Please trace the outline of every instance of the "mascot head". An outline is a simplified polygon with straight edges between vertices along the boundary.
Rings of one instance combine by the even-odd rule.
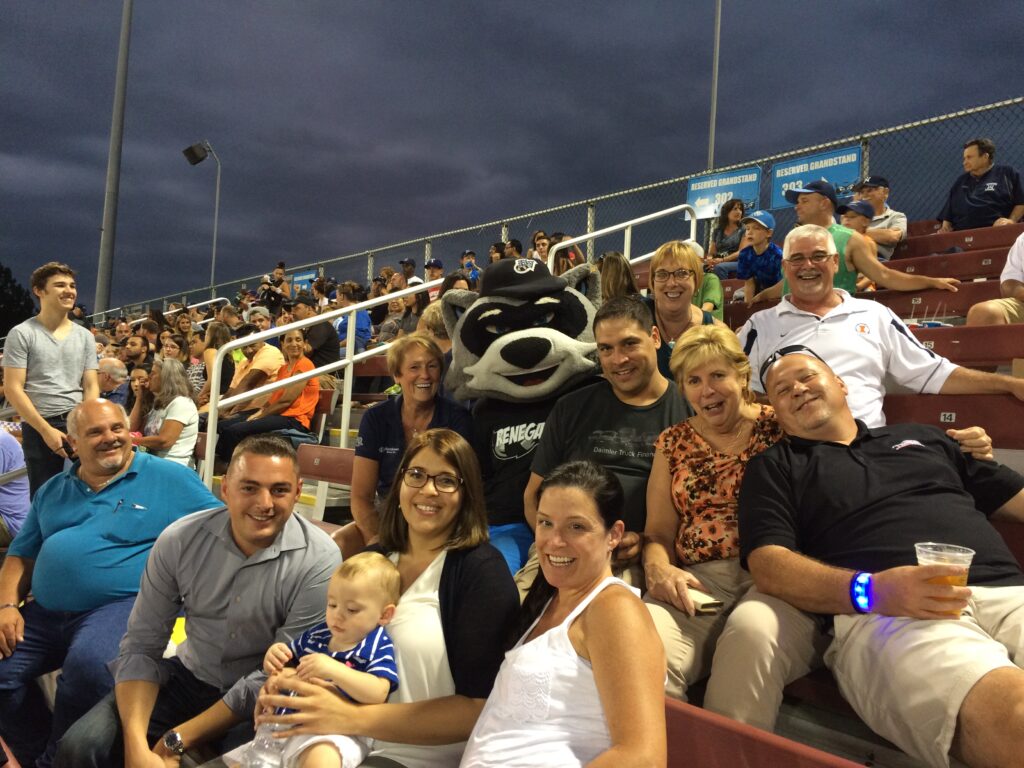
[[[447,291],[441,300],[446,327],[453,344],[453,359],[445,380],[446,390],[459,400],[489,397],[515,402],[542,400],[556,395],[565,388],[593,374],[597,369],[592,323],[600,297],[599,276],[585,263],[558,277],[552,276],[544,264],[531,259],[502,259],[483,271],[480,293],[458,290]]]

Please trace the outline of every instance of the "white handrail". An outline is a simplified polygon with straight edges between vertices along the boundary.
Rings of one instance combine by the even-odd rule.
[[[225,297],[218,297],[190,305],[186,308],[190,310],[194,308],[216,303],[222,302],[227,305],[231,303],[229,299]],[[165,317],[166,317],[177,312],[183,311],[186,307],[183,306],[163,313]],[[148,317],[144,316],[128,323],[132,327],[144,321]]]
[[[212,371],[208,371],[210,382],[210,395],[206,442],[206,459],[202,480],[212,490],[218,409],[233,405],[272,392],[285,386],[338,370],[344,370],[341,434],[342,447],[347,447],[355,363],[386,352],[391,344],[386,344],[355,354],[355,312],[441,286],[443,278],[419,284],[356,304],[228,341],[217,350]],[[221,363],[224,357],[233,350],[282,335],[293,329],[300,329],[339,318],[346,315],[353,315],[347,327],[345,355],[342,359],[280,381],[271,382],[238,395],[220,400]]]
[[[628,262],[630,260],[632,228],[637,225],[646,223],[681,212],[686,212],[690,214],[690,239],[696,239],[697,214],[694,208],[686,203],[639,217],[576,237],[560,241],[549,250],[547,267],[554,274],[555,267],[555,253],[560,250],[566,250],[570,247],[579,243],[594,240],[599,237],[625,230],[623,254]]]

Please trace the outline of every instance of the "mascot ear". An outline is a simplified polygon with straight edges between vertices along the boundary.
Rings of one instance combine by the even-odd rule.
[[[478,292],[459,289],[448,290],[441,299],[443,321],[449,338],[455,339],[455,328],[458,321],[467,309],[479,298]]]
[[[588,298],[595,307],[599,307],[601,303],[600,275],[588,262],[572,268],[560,276],[567,281],[568,287],[573,288]]]

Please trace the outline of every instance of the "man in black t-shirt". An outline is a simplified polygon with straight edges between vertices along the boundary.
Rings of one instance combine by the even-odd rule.
[[[931,765],[948,765],[950,750],[969,765],[1015,765],[1024,746],[1024,672],[1018,667],[1024,660],[1024,575],[988,517],[1024,522],[1024,478],[1012,470],[967,456],[937,428],[903,424],[870,429],[853,418],[847,405],[845,384],[810,349],[795,348],[761,367],[767,393],[788,438],[750,461],[741,488],[739,514],[741,555],[759,590],[803,610],[833,616],[834,640],[824,659],[853,708],[877,732]],[[925,540],[964,546],[976,551],[963,587],[954,585],[964,569],[948,565],[916,565],[914,544]]]
[[[654,444],[661,431],[693,414],[677,389],[658,369],[657,354],[661,341],[649,309],[642,301],[627,296],[605,302],[597,311],[593,324],[599,359],[604,378],[562,396],[551,410],[532,461],[530,478],[523,496],[526,521],[535,528],[540,486],[544,478],[560,464],[573,460],[591,460],[612,470],[623,484],[626,506],[622,514],[627,529],[614,555],[615,572],[624,572],[639,561],[646,516],[646,489],[654,454]],[[638,569],[633,576],[637,583],[642,583]]]

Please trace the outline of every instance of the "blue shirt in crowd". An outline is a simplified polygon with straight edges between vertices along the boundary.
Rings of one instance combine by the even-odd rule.
[[[358,353],[364,351],[371,338],[372,332],[372,324],[369,312],[366,310],[359,310],[355,312],[356,321],[355,332],[355,352]],[[338,334],[339,342],[346,342],[348,337],[348,319],[351,315],[344,315],[336,321],[334,326]]]
[[[331,632],[326,623],[322,623],[306,631],[289,645],[295,661],[313,653],[325,654],[357,671],[372,674],[389,682],[389,692],[396,690],[399,684],[395,655],[392,639],[383,626],[378,626],[352,648],[344,651],[333,652],[328,648],[332,637]]]
[[[25,520],[30,504],[28,478],[26,474],[0,486],[0,516],[11,536],[16,535]],[[7,431],[0,429],[0,475],[26,467],[23,451],[17,440]]]
[[[405,439],[401,416],[402,395],[367,409],[361,421],[355,448],[355,455],[377,461],[379,465],[377,492],[382,497],[388,493],[399,467],[405,448]],[[458,433],[473,445],[473,433],[472,418],[469,411],[444,397],[436,396],[434,412],[428,428],[448,428]]]
[[[944,206],[938,217],[940,221],[949,221],[955,230],[989,227],[999,218],[1008,217],[1014,207],[1024,203],[1024,186],[1017,171],[1008,166],[992,166],[983,176],[977,177],[965,172],[954,182]]]
[[[752,246],[748,246],[740,251],[738,258],[737,278],[744,280],[753,278],[756,282],[757,290],[761,291],[776,284],[782,279],[781,264],[783,254],[781,248],[773,242],[770,242],[763,253],[757,254]]]
[[[180,464],[137,451],[128,470],[95,492],[77,476],[79,462],[47,481],[35,494],[25,522],[9,549],[9,554],[36,561],[32,577],[32,592],[39,604],[50,611],[82,612],[136,594],[149,552],[158,535],[172,522],[191,513],[224,506],[201,482],[196,472]]]

